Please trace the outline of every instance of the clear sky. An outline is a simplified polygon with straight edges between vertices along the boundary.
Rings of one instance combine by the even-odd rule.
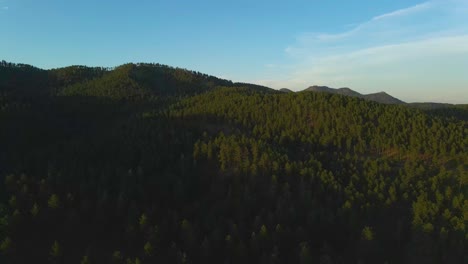
[[[276,88],[286,87],[295,90],[301,90],[313,84],[334,87],[349,87],[361,93],[384,91],[405,101],[431,101],[457,103],[468,103],[468,0],[377,0],[325,0],[289,1],[237,0],[233,1],[151,0],[128,1],[114,0],[0,0],[0,60],[30,64],[43,68],[52,68],[70,65],[113,66],[128,62],[156,62],[198,71],[236,81],[257,83]]]

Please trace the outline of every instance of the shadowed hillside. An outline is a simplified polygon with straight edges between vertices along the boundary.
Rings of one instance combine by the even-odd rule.
[[[467,120],[448,112],[428,112],[398,104],[384,104],[362,99],[352,90],[344,88],[327,92],[327,87],[316,87],[318,92],[279,92],[263,86],[232,82],[196,72],[157,64],[126,64],[112,69],[75,66],[50,70],[3,62],[0,70],[0,263],[366,263],[465,263],[467,258],[468,166]],[[381,93],[372,95],[376,101],[391,97]],[[457,113],[465,113],[466,107],[460,106]]]

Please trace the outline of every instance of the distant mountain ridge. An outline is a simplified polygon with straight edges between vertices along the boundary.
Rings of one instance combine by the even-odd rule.
[[[347,96],[356,97],[385,104],[406,104],[405,102],[394,97],[390,95],[385,92],[381,92],[369,94],[362,94],[351,89],[347,87],[339,88],[332,88],[325,86],[319,86],[315,85],[307,88],[303,91],[322,92],[344,95]]]
[[[0,61],[0,93],[34,96],[45,96],[54,95],[111,97],[115,99],[172,96],[190,96],[226,86],[233,87],[245,87],[255,91],[270,93],[295,93],[286,87],[278,90],[256,84],[235,82],[195,71],[156,63],[129,63],[110,68],[102,67],[91,67],[77,65],[46,70],[26,64],[17,64],[4,61]],[[347,87],[335,88],[313,85],[303,91],[323,92],[361,98],[386,104],[403,104],[408,106],[425,110],[450,108],[457,105],[451,104],[430,102],[418,103],[406,103],[384,92],[363,95]]]
[[[387,104],[406,104],[405,102],[388,94],[385,92],[378,92],[380,93],[375,93],[364,95],[364,99],[368,100],[382,103]]]
[[[288,93],[293,93],[293,91],[287,88],[282,88],[278,90],[281,92]]]

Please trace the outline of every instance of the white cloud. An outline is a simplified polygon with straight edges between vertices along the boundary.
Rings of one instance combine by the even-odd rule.
[[[435,0],[374,17],[363,23],[357,25],[352,29],[338,34],[316,33],[306,33],[296,37],[296,42],[286,48],[285,52],[293,62],[294,67],[288,74],[280,79],[274,77],[256,82],[276,88],[285,87],[300,90],[312,84],[326,85],[337,87],[348,86],[364,93],[384,90],[405,100],[433,100],[438,98],[447,101],[468,103],[468,93],[463,93],[468,87],[468,78],[460,68],[468,69],[468,0]],[[441,85],[448,90],[442,94],[441,90],[430,92],[423,90],[428,88],[435,89]]]
[[[296,40],[301,43],[322,42],[338,41],[348,37],[352,37],[353,36],[371,29],[379,24],[391,22],[391,20],[399,17],[403,17],[413,15],[423,11],[427,10],[436,5],[437,2],[433,1],[429,1],[424,3],[416,5],[411,7],[398,10],[388,13],[376,16],[365,22],[358,24],[354,24],[353,28],[347,31],[339,33],[332,34],[326,33],[307,33],[300,35]],[[291,47],[288,47],[288,51],[292,49]]]
[[[2,10],[8,10],[10,8],[8,6],[4,6],[3,8],[2,6]]]
[[[431,7],[434,3],[434,2],[429,1],[424,3],[420,4],[407,8],[402,9],[388,13],[374,17],[372,20],[374,21],[384,19],[394,18],[395,17],[409,15],[425,10]]]

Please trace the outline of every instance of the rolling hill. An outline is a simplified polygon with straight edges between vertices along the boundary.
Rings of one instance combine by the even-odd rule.
[[[284,92],[253,84],[238,83],[193,71],[156,64],[127,64],[112,68],[77,66],[46,70],[23,64],[0,63],[0,263],[289,263],[466,263],[468,192],[467,121],[461,117],[468,107],[426,110],[371,101],[348,88],[315,87],[316,92]],[[399,102],[387,94],[377,93],[368,98],[388,102]]]

